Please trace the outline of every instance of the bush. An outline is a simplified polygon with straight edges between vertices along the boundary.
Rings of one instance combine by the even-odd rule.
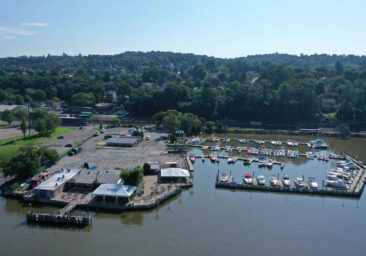
[[[132,170],[126,169],[122,169],[122,170],[120,174],[120,178],[123,179],[125,185],[136,186],[137,186],[142,182],[143,178],[143,173],[144,171],[142,167],[141,166],[137,166]]]
[[[149,163],[144,163],[143,167],[144,175],[151,174],[151,167]]]
[[[109,134],[104,136],[104,140],[108,140],[107,139],[112,138],[112,136],[113,135]]]

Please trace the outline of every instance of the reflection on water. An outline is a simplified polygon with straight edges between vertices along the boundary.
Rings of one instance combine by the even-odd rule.
[[[134,225],[141,226],[143,223],[144,217],[143,213],[139,212],[134,212],[132,213],[123,213],[121,216],[121,223],[125,225]]]

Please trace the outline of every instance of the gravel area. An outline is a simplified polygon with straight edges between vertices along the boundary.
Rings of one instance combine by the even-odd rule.
[[[110,147],[102,147],[95,145],[103,139],[105,134],[124,134],[128,132],[128,128],[112,128],[110,129],[106,129],[105,133],[91,139],[86,142],[81,146],[82,150],[79,154],[72,156],[67,156],[62,159],[55,165],[50,168],[51,173],[52,172],[61,168],[79,168],[84,162],[88,162],[90,167],[95,166],[100,170],[119,168],[127,168],[134,167],[138,165],[142,165],[146,162],[153,161],[159,161],[162,165],[166,162],[177,162],[178,166],[182,166],[183,160],[180,154],[168,154],[165,142],[162,138],[162,136],[167,136],[167,133],[144,131],[145,135],[150,135],[150,140],[144,140],[140,143],[132,148]],[[79,136],[78,141],[96,132],[90,127],[79,131]],[[57,146],[57,140],[50,141],[48,142],[51,148],[55,148],[56,150],[61,146]],[[69,136],[73,138],[76,136],[73,131]],[[63,141],[67,141],[66,136]]]

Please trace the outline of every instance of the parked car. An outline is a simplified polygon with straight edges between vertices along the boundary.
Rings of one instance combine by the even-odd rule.
[[[150,135],[147,135],[146,138],[146,140],[150,140]]]
[[[103,127],[101,130],[100,128],[100,133],[104,133],[105,131],[105,129]]]
[[[70,144],[66,144],[65,147],[72,147],[74,145]]]
[[[58,139],[64,139],[64,136],[60,136],[58,137],[56,138]]]
[[[68,152],[68,156],[73,156],[74,154],[74,152],[72,150]]]
[[[99,131],[96,131],[93,136],[99,136],[100,135]]]

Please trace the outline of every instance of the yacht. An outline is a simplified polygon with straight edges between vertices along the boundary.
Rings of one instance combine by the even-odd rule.
[[[289,140],[288,139],[286,143],[287,145],[288,146],[292,146],[290,147],[294,146],[293,141]]]
[[[295,186],[299,188],[303,188],[304,186],[304,182],[302,178],[300,177],[296,177],[298,178],[295,178],[294,182]]]
[[[276,176],[272,175],[270,178],[270,185],[273,186],[278,186],[279,185],[279,181]]]
[[[203,145],[202,150],[207,150],[208,148],[208,146],[204,146]]]
[[[265,185],[265,177],[263,175],[259,175],[257,178],[257,181],[258,185]]]
[[[276,141],[272,141],[274,140],[270,141],[270,144],[275,146],[276,145]]]
[[[196,159],[196,157],[193,153],[189,158],[192,163],[194,163]]]
[[[228,164],[232,164],[236,162],[235,161],[234,158],[229,157],[227,161],[228,161]]]
[[[328,175],[326,179],[325,180],[326,185],[337,188],[344,189],[348,189],[349,187],[344,180],[339,178],[335,175]]]
[[[309,188],[316,189],[318,188],[318,184],[314,177],[309,177],[308,180],[308,185],[311,187]]]
[[[276,141],[276,145],[279,146],[283,145],[282,144],[282,142],[280,141]]]
[[[272,168],[273,166],[273,161],[272,160],[268,160],[267,162],[266,160],[266,167],[268,168]]]
[[[252,162],[248,159],[244,158],[243,160],[243,164],[246,165],[250,165],[251,163]]]
[[[252,184],[252,175],[249,173],[245,173],[243,178],[243,182],[246,184]]]
[[[290,179],[288,175],[284,175],[282,179],[282,182],[285,187],[289,187],[291,183]]]
[[[310,143],[312,146],[312,148],[317,149],[327,149],[328,147],[328,145],[323,141],[321,141],[323,140],[319,138],[315,141],[310,141]]]
[[[210,160],[213,162],[216,162],[218,160],[216,156],[210,156]]]
[[[228,182],[229,180],[229,176],[225,173],[223,173],[221,177],[221,180],[219,181],[224,182]]]

